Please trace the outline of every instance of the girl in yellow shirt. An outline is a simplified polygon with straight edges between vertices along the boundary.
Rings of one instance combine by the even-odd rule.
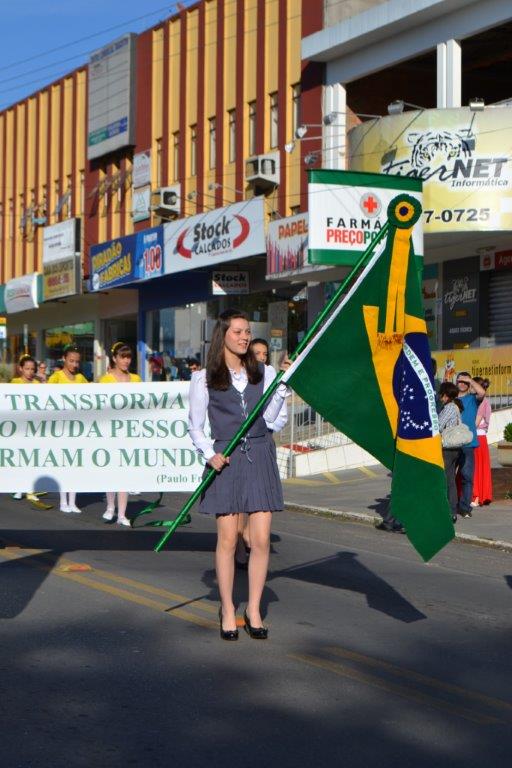
[[[112,347],[110,351],[109,360],[110,365],[109,372],[100,378],[100,383],[133,383],[140,382],[141,378],[136,374],[130,373],[129,369],[132,361],[132,352],[130,346],[122,342],[117,342]],[[117,492],[117,523],[121,525],[130,527],[131,523],[126,516],[126,512],[128,501],[128,492]],[[115,492],[106,492],[107,502],[107,508],[103,515],[104,521],[112,522],[116,515],[115,501],[116,503],[116,496]]]
[[[31,355],[26,354],[21,356],[18,362],[18,371],[19,375],[10,380],[12,384],[38,384],[40,383],[36,377],[37,366],[37,362]]]
[[[17,369],[18,368],[19,376],[12,378],[10,383],[15,384],[40,384],[39,380],[36,378],[37,364],[36,360],[32,356],[25,354],[19,358]],[[26,493],[26,498],[33,503],[46,509],[51,508],[51,505],[40,504],[38,497],[31,493]],[[23,499],[23,493],[19,492],[12,494],[14,499],[19,500]]]
[[[63,355],[63,369],[52,374],[49,378],[47,383],[52,384],[84,384],[88,383],[86,378],[79,371],[81,357],[77,347],[72,344],[64,346]],[[71,513],[80,514],[81,511],[76,504],[76,492],[60,492],[60,511],[66,513]]]

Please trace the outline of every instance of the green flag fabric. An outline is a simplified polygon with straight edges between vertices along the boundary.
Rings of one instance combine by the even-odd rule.
[[[389,233],[383,247],[377,249],[356,281],[321,329],[292,365],[283,378],[297,393],[330,423],[371,454],[392,472],[391,512],[404,526],[409,540],[425,561],[429,560],[455,536],[449,505],[433,385],[433,375],[419,279],[411,243],[412,228],[421,214],[421,206],[416,199],[402,193],[393,199],[388,207]]]

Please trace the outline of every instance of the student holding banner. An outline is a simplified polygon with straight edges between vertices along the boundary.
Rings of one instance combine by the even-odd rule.
[[[244,617],[246,632],[254,639],[267,639],[268,630],[261,622],[260,603],[268,568],[272,511],[283,510],[283,498],[280,478],[269,429],[278,416],[288,391],[285,385],[280,386],[247,435],[228,459],[222,452],[245,420],[275,376],[275,370],[258,363],[249,345],[251,338],[249,321],[245,312],[229,310],[221,314],[213,330],[206,369],[192,374],[190,390],[189,432],[195,447],[219,474],[201,498],[200,509],[201,513],[217,516],[216,570],[221,602],[219,613],[221,638],[230,641],[238,639],[233,593],[234,575],[234,556],[237,543],[239,514],[248,513],[251,550],[248,564],[249,598]],[[212,440],[207,437],[204,430],[207,414],[211,428]]]
[[[20,357],[17,365],[19,376],[12,378],[10,383],[15,384],[40,384],[39,380],[36,378],[37,366],[36,360],[31,355],[25,354]],[[38,498],[32,494],[27,493],[26,496],[28,500],[34,503],[39,503]],[[17,492],[11,495],[15,500],[20,500],[24,497],[22,492]]]
[[[103,384],[132,383],[141,382],[141,378],[136,374],[130,373],[129,369],[132,361],[132,352],[130,346],[122,342],[116,342],[111,348],[109,356],[109,372],[101,377],[99,383]],[[126,515],[128,500],[128,492],[119,492],[117,494],[117,524],[129,527],[131,524]],[[103,519],[108,522],[113,521],[116,516],[115,501],[116,492],[106,492],[107,502],[107,508],[103,515]]]
[[[47,383],[52,384],[88,384],[87,380],[79,370],[81,358],[78,348],[72,344],[67,344],[63,350],[63,365],[62,370],[58,370],[50,376]],[[80,514],[81,511],[76,504],[76,492],[60,492],[60,511],[66,513],[71,513]]]

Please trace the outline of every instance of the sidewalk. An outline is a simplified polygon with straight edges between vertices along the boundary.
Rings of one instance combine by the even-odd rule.
[[[380,513],[388,505],[391,482],[390,472],[380,465],[375,466],[309,476],[308,478],[292,478],[283,482],[286,509],[296,509],[301,511],[329,515],[369,525],[377,525],[381,519]],[[496,548],[512,552],[512,500],[504,499],[503,481],[496,485],[500,492],[491,505],[474,509],[472,518],[459,518],[456,525],[456,539],[461,542]],[[491,450],[491,456],[493,469],[499,467],[495,459],[495,450]]]

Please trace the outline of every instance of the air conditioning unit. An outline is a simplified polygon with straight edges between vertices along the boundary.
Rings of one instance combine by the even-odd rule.
[[[280,159],[279,152],[274,152],[250,157],[246,160],[246,182],[253,185],[256,193],[274,189],[280,182]]]
[[[152,193],[152,201],[151,205],[152,209],[158,216],[167,217],[179,216],[181,212],[181,184],[176,184],[172,186],[159,188]]]

